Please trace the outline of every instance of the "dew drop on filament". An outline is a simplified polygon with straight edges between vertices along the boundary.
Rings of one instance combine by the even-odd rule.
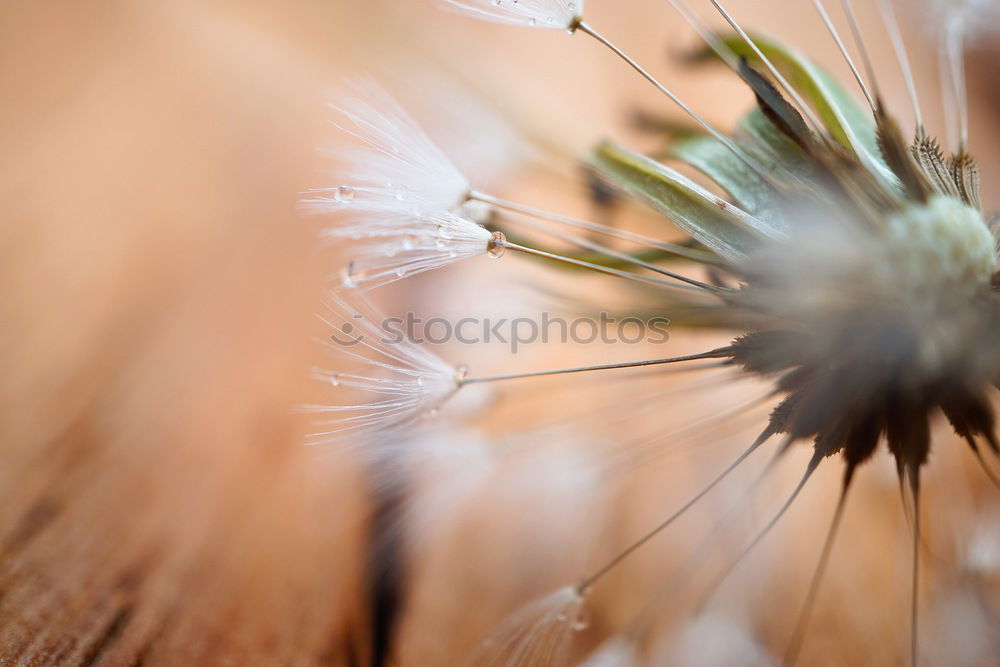
[[[506,238],[504,234],[498,230],[492,233],[492,238],[488,244],[487,253],[491,258],[498,259],[504,255],[506,248]]]
[[[355,196],[355,190],[350,186],[346,185],[342,185],[335,188],[334,197],[335,201],[339,203],[348,203],[354,200]]]
[[[355,262],[351,261],[341,272],[342,282],[345,287],[354,287],[358,284],[355,275]]]

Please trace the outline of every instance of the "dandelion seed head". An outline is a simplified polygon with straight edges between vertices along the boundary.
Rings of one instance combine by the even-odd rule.
[[[443,6],[451,11],[475,18],[502,23],[532,27],[555,29],[571,29],[577,23],[583,12],[584,0],[443,0]]]
[[[966,299],[988,287],[997,262],[995,242],[979,211],[952,197],[936,196],[925,203],[912,203],[882,220],[881,228],[871,229],[855,219],[847,218],[839,211],[807,205],[794,209],[799,222],[792,236],[763,246],[745,263],[750,273],[760,277],[762,291],[774,297],[781,291],[781,302],[772,304],[785,315],[794,315],[805,321],[844,316],[845,312],[865,304],[881,304],[921,314]]]
[[[914,291],[926,294],[932,290],[943,292],[954,290],[968,294],[988,284],[996,263],[995,242],[979,211],[952,197],[936,196],[925,204],[910,205],[901,213],[889,217],[886,222],[886,259],[882,264],[893,271],[899,284],[911,287]]]
[[[753,90],[758,106],[731,137],[716,130],[602,33],[581,22],[582,3],[563,0],[444,0],[450,9],[485,20],[582,32],[606,46],[696,120],[707,133],[682,146],[671,138],[670,155],[703,172],[719,188],[706,189],[660,159],[604,143],[593,153],[592,166],[623,191],[645,201],[691,239],[682,253],[674,243],[546,212],[476,190],[393,100],[376,89],[340,108],[363,147],[345,156],[356,165],[314,204],[360,214],[328,235],[357,244],[342,285],[362,290],[482,254],[497,257],[505,250],[639,282],[648,270],[675,281],[646,281],[671,291],[663,304],[686,306],[677,319],[696,312],[718,331],[738,336],[727,346],[684,357],[470,378],[461,370],[408,343],[389,349],[373,343],[353,355],[370,365],[370,372],[321,374],[335,389],[365,390],[375,399],[329,408],[357,413],[337,426],[393,434],[436,412],[461,386],[710,358],[769,382],[777,399],[758,442],[690,502],[695,503],[771,436],[783,433],[786,445],[810,440],[815,453],[800,485],[751,548],[795,500],[820,461],[838,454],[847,464],[842,503],[853,471],[885,442],[917,506],[919,471],[929,458],[932,419],[940,412],[974,449],[978,438],[997,450],[992,392],[1000,385],[1000,355],[992,342],[1000,322],[996,238],[980,210],[979,171],[968,150],[961,49],[964,27],[994,2],[931,2],[947,21],[944,60],[954,80],[944,96],[959,118],[955,155],[943,156],[938,141],[926,135],[915,94],[912,98],[918,128],[911,143],[882,103],[867,52],[863,76],[830,21],[825,21],[874,112],[870,116],[803,57],[775,43],[760,51],[734,39],[725,60]],[[479,501],[503,527],[488,526],[499,547],[463,556],[489,570],[490,584],[505,581],[505,568],[521,568],[539,579],[551,553],[566,560],[567,543],[584,540],[598,529],[604,479],[592,467],[517,432],[516,440],[493,443],[539,449],[498,464],[492,456],[470,462],[474,482],[432,499],[411,523],[429,534],[431,517],[449,515],[442,503]],[[562,589],[518,613],[488,642],[476,664],[562,664],[574,633],[586,627],[581,595],[672,521],[672,517],[573,587]],[[677,665],[777,664],[745,622],[710,612],[689,623],[658,660]],[[666,254],[687,256],[710,278],[688,276],[647,261],[581,235],[551,234],[582,253],[528,247],[478,223],[516,224],[521,216],[545,233],[549,224],[593,231]],[[968,569],[993,567],[974,563],[990,560],[970,549]],[[607,646],[612,659],[627,660],[625,646]],[[864,42],[848,3],[844,4],[859,42]]]
[[[996,352],[979,343],[1000,312],[989,284],[996,264],[995,243],[978,211],[953,198],[938,196],[923,204],[912,204],[885,218],[882,229],[871,230],[831,212],[799,211],[811,222],[801,224],[791,239],[766,246],[744,265],[754,278],[737,299],[774,319],[777,329],[792,325],[804,333],[793,346],[765,353],[793,366],[818,370],[821,358],[832,358],[847,368],[858,365],[854,388],[872,400],[883,393],[902,390],[898,383],[909,385],[908,391],[920,391],[961,378],[976,384],[987,382],[1000,365]],[[843,419],[846,415],[830,413],[830,419]],[[872,370],[879,364],[888,364],[884,370]],[[898,363],[898,371],[887,370]]]

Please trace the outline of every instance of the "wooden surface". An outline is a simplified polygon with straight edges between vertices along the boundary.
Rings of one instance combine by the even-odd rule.
[[[320,167],[313,148],[329,135],[324,104],[344,53],[378,51],[380,42],[364,45],[382,19],[376,11],[363,21],[357,3],[315,0],[244,11],[242,3],[8,2],[0,10],[0,202],[0,286],[0,665],[342,665],[358,655],[347,635],[357,624],[369,508],[350,452],[302,447],[309,426],[292,408],[316,398],[306,370],[318,360],[311,338],[329,260],[315,246],[315,226],[294,213],[299,192],[317,183]],[[402,629],[416,656],[427,655],[435,632],[451,631],[467,600],[455,598],[455,565],[444,544],[423,568],[415,614]],[[787,626],[787,611],[775,608],[761,614],[761,625]],[[568,94],[586,96],[591,69],[577,68],[582,84]],[[661,42],[645,42],[648,58],[659,58]],[[468,591],[483,575],[468,564]]]
[[[3,292],[0,381],[0,664],[62,665],[345,664],[347,608],[356,597],[362,501],[348,457],[303,446],[307,425],[294,406],[315,399],[307,368],[324,360],[310,341],[324,282],[315,224],[296,213],[298,194],[319,180],[315,147],[329,136],[324,99],[332,74],[276,32],[219,4],[103,2],[6,3],[0,11],[4,100],[0,105],[0,190],[5,203],[0,230],[0,281]]]

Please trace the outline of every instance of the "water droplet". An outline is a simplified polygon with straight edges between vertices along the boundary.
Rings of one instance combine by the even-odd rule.
[[[404,268],[397,268],[395,272],[396,276],[401,278],[405,276],[406,274],[406,269]]]
[[[487,248],[487,253],[491,258],[498,259],[504,255],[506,248],[506,237],[501,231],[494,231]]]
[[[341,272],[342,282],[345,287],[355,287],[357,284],[357,280],[355,276],[355,262],[351,261]]]
[[[355,191],[351,186],[341,185],[336,188],[334,192],[334,198],[337,203],[348,203],[354,200],[355,196]]]
[[[333,387],[337,387],[341,385],[340,375],[339,373],[335,373],[330,376],[330,383]]]
[[[468,364],[460,364],[456,369],[456,380],[459,384],[463,383],[468,376],[470,370]]]
[[[416,380],[416,384],[421,387],[423,387],[425,383],[425,380],[423,376],[417,376]]]

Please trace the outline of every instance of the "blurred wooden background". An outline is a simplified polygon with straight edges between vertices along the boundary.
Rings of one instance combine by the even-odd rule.
[[[292,408],[316,397],[306,369],[316,361],[317,312],[332,251],[316,244],[317,223],[296,213],[301,191],[325,183],[315,147],[331,137],[325,102],[341,74],[387,62],[428,36],[415,34],[413,17],[429,9],[416,3],[303,0],[299,2],[8,1],[0,5],[0,360],[0,665],[349,664],[354,649],[344,637],[358,605],[368,507],[356,467],[348,452],[301,446],[309,426]],[[620,117],[624,105],[609,103],[578,111],[613,64],[579,44],[561,67],[567,100],[551,112],[549,81],[522,81],[501,56],[487,54],[498,30],[471,25],[468,34],[425,54],[484,65],[492,91],[541,124],[553,124],[582,147],[603,132],[601,122]],[[564,35],[524,36],[527,52],[552,60]],[[636,37],[645,26],[633,16],[595,7],[617,32]],[[646,34],[639,49],[650,58],[664,57],[663,43]],[[791,21],[767,3],[778,35]],[[637,81],[614,77],[610,91],[637,89]],[[733,115],[728,101],[707,112],[718,119]]]

